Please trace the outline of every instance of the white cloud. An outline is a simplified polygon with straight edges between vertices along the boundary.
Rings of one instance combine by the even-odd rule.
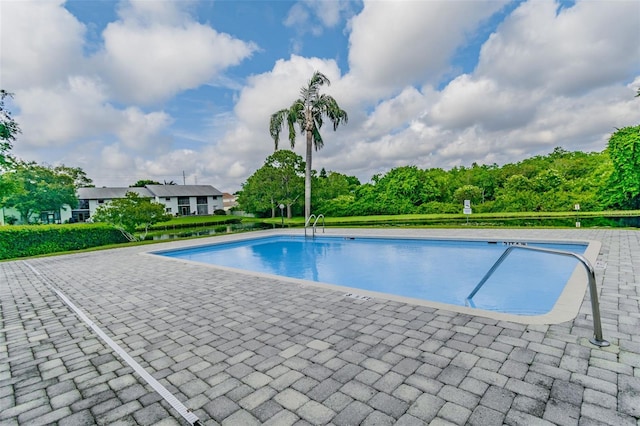
[[[316,36],[322,34],[324,27],[331,28],[336,26],[344,15],[351,13],[350,2],[343,0],[322,1],[308,0],[303,0],[296,3],[291,7],[284,21],[285,26],[294,27],[298,29],[300,35],[309,32]]]
[[[488,78],[476,79],[468,75],[464,74],[449,83],[442,92],[438,103],[434,105],[429,115],[431,122],[435,123],[449,129],[464,129],[477,124],[488,131],[508,129],[525,125],[535,117],[537,105],[541,98],[540,94],[532,90],[528,91],[512,89],[507,91],[497,82]]]
[[[107,102],[107,95],[101,81],[82,76],[71,76],[65,84],[59,84],[48,89],[37,87],[17,92],[15,100],[20,109],[20,115],[16,118],[23,130],[19,144],[28,147],[64,146],[74,144],[78,139],[104,137],[110,134],[117,136],[124,146],[140,151],[150,148],[156,150],[167,143],[167,137],[161,134],[171,122],[171,118],[164,112],[143,113],[138,107],[129,107],[122,110],[117,109]]]
[[[82,66],[83,37],[86,29],[75,17],[62,7],[63,0],[33,2],[25,1],[2,1],[0,5],[0,32],[1,44],[0,55],[2,88],[12,92],[38,85],[56,84],[62,81],[66,81],[69,70]]]
[[[144,26],[161,24],[159,25],[178,26],[192,21],[188,8],[196,5],[196,0],[180,0],[180,2],[164,1],[134,0],[121,0],[118,6],[118,14],[123,21],[136,21]]]
[[[161,133],[169,126],[172,120],[170,116],[163,112],[153,112],[146,114],[136,107],[130,107],[120,112],[119,123],[115,129],[115,133],[124,146],[141,151],[148,151],[150,147],[156,152],[164,152],[172,140]]]
[[[582,1],[569,8],[558,9],[558,5],[552,1],[529,1],[521,4],[502,24],[483,46],[477,72],[480,76],[489,76],[502,84],[527,89],[547,89],[558,95],[564,94],[581,93],[626,79],[633,78],[640,70],[640,4],[636,1]]]
[[[152,160],[145,160],[139,157],[136,161],[138,170],[142,171],[149,176],[157,177],[166,176],[179,176],[184,170],[192,176],[195,169],[196,171],[199,158],[199,153],[189,149],[181,149],[172,151],[156,157]]]
[[[214,79],[221,71],[230,66],[236,65],[251,55],[258,48],[255,44],[236,39],[227,34],[217,32],[212,28],[194,21],[181,10],[176,9],[179,3],[161,2],[134,2],[130,8],[123,8],[121,12],[122,20],[110,23],[103,33],[104,43],[104,50],[96,59],[100,67],[105,71],[107,79],[120,100],[148,104],[165,100],[182,91],[195,88]],[[160,20],[156,21],[142,13],[151,9],[155,12],[151,17],[160,16]],[[157,3],[162,7],[154,7]]]
[[[482,21],[487,19],[503,6],[504,1],[475,1],[471,2],[421,1],[408,2],[400,1],[365,1],[363,11],[351,20],[350,50],[349,55],[350,72],[363,82],[363,86],[381,86],[396,88],[417,83],[436,83],[439,78],[449,71],[449,61],[457,49],[466,43],[468,38]]]
[[[405,127],[411,123],[407,121],[407,117],[419,117],[427,108],[428,104],[428,100],[426,96],[413,87],[406,87],[399,95],[391,99],[381,102],[371,114],[367,118],[362,127],[366,135],[378,135],[391,132],[397,129]]]
[[[126,152],[123,152],[118,143],[110,145],[107,145],[101,150],[100,155],[101,162],[98,168],[110,170],[112,174],[114,172],[121,174],[130,173],[133,168],[134,168],[135,164],[134,158]]]
[[[20,107],[20,114],[16,119],[20,124],[23,131],[19,143],[34,146],[65,145],[78,138],[93,136],[106,130],[116,123],[113,109],[104,103],[105,95],[99,81],[81,76],[70,76],[66,82],[57,84],[47,88],[37,86],[16,92],[15,102]]]
[[[306,0],[305,2],[310,9],[314,11],[318,18],[325,27],[334,27],[339,23],[342,15],[350,11],[350,5],[348,1],[341,0],[327,1],[322,1]]]
[[[302,27],[307,26],[310,18],[310,14],[307,8],[301,3],[296,3],[290,9],[286,18],[283,22],[285,26],[294,27]]]

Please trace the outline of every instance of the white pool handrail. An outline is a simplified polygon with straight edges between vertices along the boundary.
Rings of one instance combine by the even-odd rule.
[[[467,297],[465,302],[468,306],[475,307],[473,303],[472,299],[478,291],[512,251],[516,249],[532,250],[557,255],[572,257],[576,258],[585,268],[587,272],[591,303],[594,328],[594,335],[589,341],[593,344],[600,347],[605,347],[610,346],[609,342],[603,338],[595,274],[595,270],[589,261],[583,256],[579,254],[567,251],[520,245],[513,245],[508,247]]]
[[[324,234],[325,230],[325,220],[324,222],[325,217],[323,214],[319,214],[316,218],[313,224],[313,235],[315,236],[316,231],[316,227],[318,220],[322,219],[322,231]]]
[[[305,238],[307,235],[307,227],[308,227],[311,220],[311,219],[316,217],[315,214],[311,214],[307,219],[304,226]]]
[[[311,226],[309,225],[312,219],[315,219],[312,225],[311,224],[312,230],[312,234],[313,238],[315,236],[317,223],[320,218],[322,218],[322,228],[323,234],[325,231],[325,227],[324,218],[325,218],[323,214],[319,214],[317,217],[315,214],[311,214],[307,219],[304,226],[305,238],[307,235],[307,227]]]

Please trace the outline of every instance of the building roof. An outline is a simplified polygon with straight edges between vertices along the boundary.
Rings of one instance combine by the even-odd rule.
[[[210,185],[147,185],[144,187],[128,187],[120,188],[112,187],[90,188],[79,188],[77,191],[78,198],[83,200],[90,199],[110,199],[125,198],[127,192],[135,192],[142,197],[178,197],[201,196],[222,196],[222,192]]]
[[[222,196],[222,192],[210,185],[146,185],[147,188],[153,196],[161,197],[192,196]]]
[[[77,193],[78,199],[84,200],[91,199],[112,199],[125,198],[127,192],[134,192],[143,197],[153,197],[153,195],[147,188],[141,187],[101,187],[99,188],[78,188]]]

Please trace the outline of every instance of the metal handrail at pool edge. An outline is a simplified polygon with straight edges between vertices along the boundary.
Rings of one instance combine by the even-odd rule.
[[[587,272],[591,303],[594,328],[594,336],[589,341],[593,344],[600,347],[606,347],[611,344],[603,339],[599,306],[595,274],[595,270],[589,261],[583,256],[579,254],[567,251],[519,245],[514,245],[508,247],[467,297],[465,302],[468,306],[475,307],[471,300],[483,285],[512,251],[516,249],[523,249],[576,258],[585,268]]]
[[[307,235],[307,229],[310,225],[309,224],[311,220],[311,219],[316,218],[312,226],[311,224],[312,230],[312,235],[314,238],[316,231],[316,226],[319,219],[322,218],[322,229],[324,234],[325,228],[325,223],[324,221],[325,217],[322,213],[317,216],[315,214],[311,214],[307,219],[304,226],[305,238]]]
[[[315,214],[311,214],[306,220],[305,223],[304,228],[305,238],[307,235],[307,227],[308,227],[310,222],[312,218],[316,218]]]

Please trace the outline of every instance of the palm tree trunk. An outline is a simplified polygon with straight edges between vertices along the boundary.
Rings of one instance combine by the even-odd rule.
[[[306,150],[305,185],[305,225],[311,214],[311,181],[312,159],[312,131],[307,128],[306,135]]]

